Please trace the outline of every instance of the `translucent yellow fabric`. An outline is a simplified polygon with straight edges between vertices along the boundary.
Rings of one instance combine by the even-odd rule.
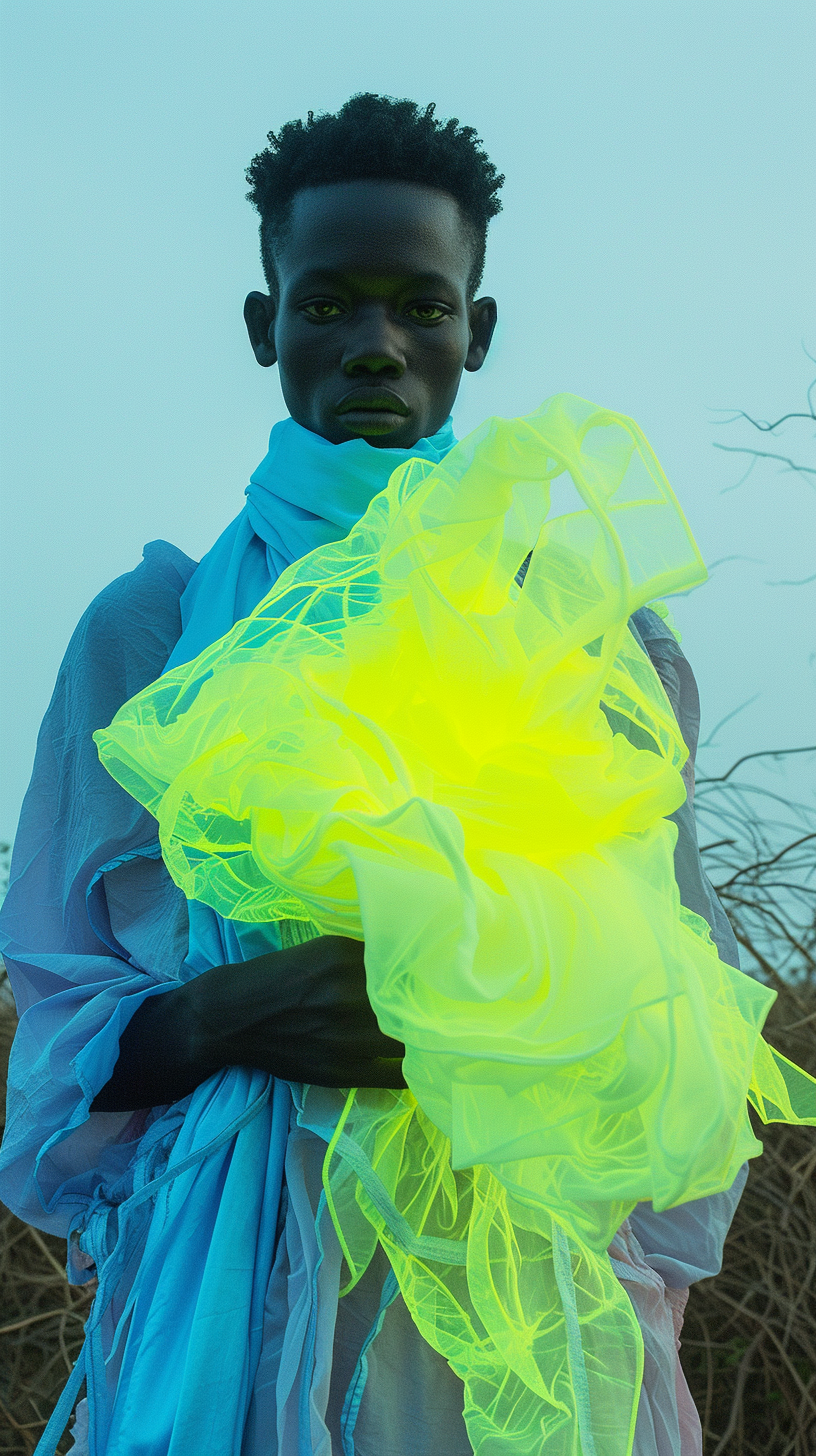
[[[659,679],[626,624],[638,606],[704,579],[705,571],[687,524],[648,443],[631,420],[562,394],[525,419],[488,421],[435,466],[417,460],[398,470],[348,537],[293,563],[254,613],[190,665],[172,671],[124,707],[96,741],[107,769],[158,818],[165,863],[185,893],[238,920],[300,920],[310,931],[364,938],[369,995],[384,1031],[405,1043],[407,1092],[350,1092],[326,1161],[326,1191],[354,1281],[381,1239],[418,1328],[465,1381],[468,1433],[478,1456],[592,1456],[624,1456],[630,1450],[643,1354],[636,1320],[604,1250],[637,1201],[650,1198],[659,1209],[729,1187],[743,1161],[760,1150],[747,1118],[746,1097],[767,1117],[816,1122],[816,1083],[767,1049],[759,1036],[773,993],[719,961],[704,923],[680,906],[673,868],[674,827],[664,818],[682,803],[685,747]],[[604,708],[632,720],[630,738],[611,730]],[[533,548],[522,590],[514,577]]]

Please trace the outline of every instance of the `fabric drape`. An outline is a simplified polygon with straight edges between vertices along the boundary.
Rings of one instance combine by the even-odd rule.
[[[188,667],[175,669],[122,710],[97,740],[107,768],[158,817],[165,861],[184,893],[239,923],[302,920],[316,931],[364,937],[371,999],[384,1030],[406,1042],[407,1093],[351,1092],[335,1124],[325,1168],[325,1195],[354,1282],[381,1243],[417,1326],[466,1383],[465,1417],[474,1450],[536,1456],[544,1439],[555,1450],[631,1451],[644,1354],[638,1322],[604,1251],[640,1198],[660,1209],[728,1189],[745,1158],[760,1151],[745,1114],[746,1094],[766,1119],[815,1120],[814,1081],[766,1048],[758,1034],[773,995],[720,961],[703,920],[679,902],[672,861],[677,834],[666,818],[683,804],[686,749],[659,678],[626,624],[653,595],[689,587],[704,573],[687,526],[645,439],[626,418],[562,395],[523,421],[491,421],[438,464],[418,462],[399,470],[344,541],[320,547],[287,571],[258,609]],[[567,474],[579,501],[550,516],[549,484]],[[515,577],[533,545],[523,592]],[[629,720],[628,736],[613,730],[615,716]]]

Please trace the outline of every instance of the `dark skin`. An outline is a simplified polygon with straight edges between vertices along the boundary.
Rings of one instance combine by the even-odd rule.
[[[467,285],[473,245],[455,198],[433,188],[406,183],[365,180],[304,189],[294,197],[290,225],[277,253],[276,295],[251,292],[243,311],[255,357],[262,367],[278,364],[284,398],[293,420],[335,444],[360,437],[375,447],[409,447],[438,430],[451,412],[463,370],[478,371],[486,357],[497,318],[493,298],[468,299]],[[327,936],[237,965],[218,967],[143,1002],[123,1034],[114,1074],[93,1103],[93,1110],[124,1111],[176,1101],[223,1067],[243,1064],[289,1080],[328,1086],[405,1086],[401,1070],[402,1046],[381,1033],[366,993],[364,943],[339,936]]]
[[[250,292],[243,312],[255,357],[264,368],[278,363],[283,394],[293,420],[335,444],[362,437],[374,446],[407,448],[438,430],[451,412],[463,370],[477,371],[484,362],[496,324],[496,302],[490,297],[468,300],[467,285],[473,250],[455,199],[435,189],[398,182],[358,181],[302,190],[294,197],[289,231],[277,256],[278,297]]]

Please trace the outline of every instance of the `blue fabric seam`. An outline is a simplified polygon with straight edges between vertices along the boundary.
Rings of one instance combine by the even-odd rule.
[[[64,1432],[79,1395],[83,1381],[86,1377],[86,1346],[84,1342],[78,1357],[35,1449],[34,1456],[55,1456],[57,1445]]]
[[[298,1406],[298,1445],[300,1449],[304,1438],[308,1438],[308,1449],[301,1452],[299,1456],[312,1456],[311,1435],[311,1423],[309,1407],[315,1363],[315,1353],[317,1314],[317,1283],[319,1271],[324,1259],[324,1250],[320,1226],[321,1219],[327,1206],[326,1202],[325,1191],[321,1191],[314,1223],[318,1254],[312,1274],[311,1285],[311,1302],[305,1342],[304,1357],[304,1378],[301,1383]],[[308,1369],[308,1377],[305,1373]]]
[[[368,1351],[381,1330],[387,1310],[395,1301],[399,1293],[399,1285],[393,1270],[389,1269],[383,1285],[376,1317],[371,1329],[365,1339],[350,1383],[344,1401],[341,1417],[341,1437],[344,1456],[355,1456],[354,1433],[368,1378]]]
[[[593,1433],[588,1380],[579,1325],[572,1270],[571,1254],[567,1235],[559,1225],[553,1222],[552,1250],[554,1271],[565,1318],[569,1366],[575,1398],[579,1437],[583,1456],[597,1456]]]

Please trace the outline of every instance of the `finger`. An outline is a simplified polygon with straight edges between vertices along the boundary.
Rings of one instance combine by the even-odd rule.
[[[378,1058],[371,1066],[370,1076],[373,1076],[376,1080],[364,1082],[358,1085],[395,1089],[405,1089],[407,1085],[403,1073],[402,1057],[389,1057],[387,1058]]]
[[[397,1059],[401,1061],[405,1055],[405,1045],[384,1034],[380,1033],[377,1039],[377,1047],[373,1055],[378,1059]]]
[[[323,1064],[312,1067],[279,1064],[274,1074],[285,1080],[332,1088],[385,1088],[402,1091],[407,1085],[403,1076],[401,1059],[396,1058],[356,1060],[349,1059],[333,1064]]]

